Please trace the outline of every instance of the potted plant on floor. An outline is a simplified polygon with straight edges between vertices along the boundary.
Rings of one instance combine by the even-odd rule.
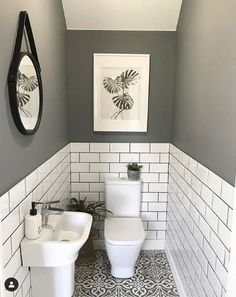
[[[133,180],[139,180],[140,178],[140,173],[143,166],[138,164],[139,163],[129,163],[126,165],[127,169],[128,179]]]
[[[100,219],[105,217],[106,212],[111,212],[105,208],[105,203],[100,201],[101,202],[91,202],[87,201],[87,197],[83,198],[85,199],[81,199],[71,198],[69,199],[69,203],[66,204],[66,210],[69,211],[84,212],[89,214],[92,215],[93,219]],[[76,261],[80,263],[84,263],[88,264],[94,262],[96,258],[96,253],[93,244],[93,238],[96,232],[96,230],[94,226],[92,226],[88,240],[86,242],[80,250],[79,255]]]

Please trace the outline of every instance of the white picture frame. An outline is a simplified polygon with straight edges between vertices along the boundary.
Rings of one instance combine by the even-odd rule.
[[[147,132],[148,112],[149,84],[149,75],[150,55],[146,54],[100,54],[94,53],[94,96],[93,109],[94,115],[94,131],[109,132]]]

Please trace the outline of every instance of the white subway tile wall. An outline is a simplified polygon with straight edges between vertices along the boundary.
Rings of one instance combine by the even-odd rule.
[[[41,201],[60,200],[69,197],[70,193],[70,145],[67,145],[47,161],[21,181],[6,193],[0,197],[1,223],[2,235],[1,240],[3,255],[3,264],[4,262],[3,273],[4,279],[15,276],[19,283],[19,289],[15,292],[6,292],[6,296],[12,297],[14,296],[27,297],[31,297],[30,286],[30,272],[28,268],[21,266],[20,244],[24,236],[24,217],[29,211],[32,201]]]
[[[104,198],[104,181],[106,177],[127,177],[127,171],[126,164],[129,162],[137,162],[143,165],[141,177],[143,181],[142,192],[142,209],[141,214],[145,229],[146,237],[144,248],[151,249],[157,249],[164,248],[165,233],[166,227],[167,193],[168,177],[169,147],[169,143],[71,143],[71,195],[77,198],[87,196],[90,201],[102,201]],[[97,248],[103,248],[104,244],[103,240],[104,236],[103,232],[104,228],[103,222],[99,221],[95,223],[97,230],[95,244]]]
[[[227,272],[230,254],[230,240],[232,220],[233,198],[234,188],[229,184],[174,146],[166,143],[71,143],[57,153],[16,185],[6,193],[0,197],[0,215],[2,231],[2,247],[4,267],[4,278],[15,276],[20,284],[19,288],[16,293],[7,292],[5,296],[31,297],[29,269],[21,266],[20,243],[24,236],[24,217],[29,212],[31,201],[37,201],[60,200],[68,197],[85,198],[89,201],[104,201],[104,181],[106,177],[127,177],[126,163],[131,162],[137,162],[143,165],[142,172],[142,192],[141,215],[146,235],[144,249],[163,249],[165,244],[177,269],[182,284],[188,297],[222,297],[226,295]],[[104,221],[95,221],[96,230],[95,243],[96,248],[104,248]]]
[[[218,176],[191,158],[173,145],[170,145],[169,183],[168,190],[167,226],[166,239],[166,245],[177,268],[178,273],[185,290],[186,296],[211,297],[225,297],[227,280],[227,272],[230,252],[231,218],[233,203],[233,197],[234,187],[224,181]]]

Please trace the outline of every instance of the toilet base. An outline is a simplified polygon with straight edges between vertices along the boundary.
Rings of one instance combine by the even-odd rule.
[[[105,241],[106,250],[109,260],[111,264],[111,275],[117,278],[131,278],[134,274],[135,267],[140,251],[141,251],[142,243],[136,245],[130,246],[129,246],[112,245],[106,242]]]
[[[129,278],[133,277],[134,273],[134,268],[124,267],[111,267],[111,273],[113,277],[118,278]]]

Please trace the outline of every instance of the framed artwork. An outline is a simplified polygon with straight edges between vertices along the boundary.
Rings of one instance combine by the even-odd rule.
[[[94,131],[121,132],[147,132],[148,108],[149,84],[149,75],[150,55],[128,54],[94,54]]]

